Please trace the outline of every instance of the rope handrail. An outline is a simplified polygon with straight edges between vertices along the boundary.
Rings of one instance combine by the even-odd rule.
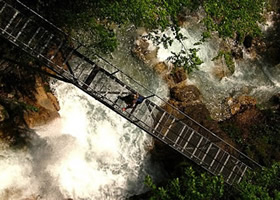
[[[152,94],[163,102],[167,105],[172,107],[172,108],[180,113],[193,122],[201,128],[205,130],[213,136],[221,141],[235,151],[259,167],[263,167],[261,165],[230,144],[217,135],[207,128],[203,126],[195,120],[188,115],[177,108],[173,105],[169,103],[161,97],[156,94],[149,89],[144,86],[127,74],[120,69],[115,65],[111,63],[111,62],[104,58],[102,56],[95,52],[94,54],[100,59],[102,60],[110,66],[114,68],[119,72],[124,75],[133,82],[148,92]],[[16,0],[18,3],[38,17],[50,25],[55,29],[72,40],[78,43],[78,45],[82,47],[86,47],[86,45],[85,45],[73,37],[66,33],[60,28],[55,25],[51,22],[30,8],[19,0]]]

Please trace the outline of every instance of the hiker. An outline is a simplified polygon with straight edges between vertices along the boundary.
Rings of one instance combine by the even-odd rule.
[[[123,97],[119,97],[120,99],[124,101],[127,105],[127,106],[121,109],[124,111],[129,108],[133,108],[134,105],[136,101],[137,96],[135,95],[137,94],[133,94],[132,93],[128,94],[129,95]]]
[[[130,93],[132,94],[128,94],[127,96],[121,97],[119,98],[124,101],[127,105],[127,106],[121,109],[124,111],[125,111],[129,108],[133,108],[133,112],[134,110],[135,109],[137,105],[142,103],[144,99],[145,98],[137,93],[135,94]]]
[[[141,104],[144,100],[145,98],[137,93],[136,96],[135,108],[138,104]]]

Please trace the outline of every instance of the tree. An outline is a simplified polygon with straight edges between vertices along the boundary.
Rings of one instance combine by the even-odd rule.
[[[280,163],[275,163],[269,168],[263,168],[259,170],[255,171],[251,171],[241,182],[241,183],[236,186],[239,191],[239,199],[254,200],[260,199],[267,200],[280,200]]]
[[[198,172],[194,171],[192,167],[185,168],[183,175],[179,178],[175,178],[171,179],[163,186],[156,186],[152,181],[151,177],[146,177],[145,184],[151,188],[152,194],[150,197],[150,200],[190,200],[197,199],[195,200],[220,199],[227,199],[250,200],[280,200],[280,161],[267,168],[264,167],[259,169],[249,171],[239,184],[234,185],[225,187],[223,179],[221,176],[212,176],[208,174],[204,173],[199,174]]]
[[[221,37],[229,37],[234,38],[236,35],[240,43],[244,41],[245,36],[249,35],[253,37],[261,35],[261,31],[258,25],[258,23],[263,21],[262,13],[264,12],[265,4],[265,0],[219,0],[221,1],[213,0],[208,0],[203,2],[203,7],[207,15],[204,19],[204,23],[209,32],[217,31]],[[209,36],[209,34],[204,34]]]
[[[146,185],[148,185],[152,190],[152,195],[150,198],[150,200],[191,200],[195,199],[197,200],[218,199],[223,196],[224,190],[224,182],[222,176],[212,176],[208,174],[204,173],[200,174],[194,171],[192,167],[185,168],[183,175],[179,178],[170,179],[166,186],[160,187],[156,186],[152,181],[152,179],[148,176],[145,181]]]

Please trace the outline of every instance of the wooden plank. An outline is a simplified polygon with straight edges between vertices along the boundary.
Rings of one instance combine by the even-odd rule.
[[[211,148],[213,144],[214,143],[210,143],[210,144],[207,149],[203,157],[200,162],[201,165],[204,161]]]
[[[238,160],[236,160],[235,165],[231,171],[231,172],[226,180],[226,182],[230,182],[229,181],[232,176],[234,172],[237,167],[237,166],[240,161]]]
[[[219,153],[220,153],[221,149],[219,148],[216,154],[211,163],[209,167],[210,169],[212,167],[217,158]]]
[[[55,35],[51,34],[50,35],[47,40],[46,42],[40,50],[40,54],[42,54],[45,49],[46,49],[49,44],[51,40],[54,36]]]
[[[75,50],[76,49],[72,49],[68,55],[67,56],[62,65],[65,65],[71,58]]]
[[[7,5],[5,2],[4,4],[0,11],[0,14],[2,14],[2,13],[6,7]]]
[[[40,27],[39,27],[32,36],[30,40],[27,42],[27,46],[30,46],[31,43],[38,34],[42,28]]]
[[[204,136],[199,136],[201,137],[198,143],[195,148],[195,149],[192,154],[191,157],[192,158],[195,154],[198,148],[198,147],[201,143],[204,138],[202,137]]]
[[[249,166],[245,166],[245,168],[242,173],[238,181],[237,180],[237,184],[238,182],[239,184],[242,179],[248,167]]]
[[[179,140],[179,139],[182,135],[184,131],[187,126],[188,125],[184,125],[184,126],[179,135],[175,141],[176,142],[172,145],[175,146],[176,146],[176,145]]]
[[[89,86],[99,71],[100,68],[96,66],[96,67],[93,68],[89,75],[84,82],[83,86],[81,86],[85,89]]]
[[[64,44],[64,40],[61,40],[60,44],[59,45],[56,49],[54,53],[51,57],[50,60],[53,60],[60,50],[63,44]]]
[[[39,39],[37,39],[34,47],[32,48],[31,46],[31,50],[32,49],[34,50],[40,46],[40,43],[44,37],[48,32],[46,29],[41,36],[40,35]]]
[[[163,139],[166,137],[173,124],[176,119],[175,117],[174,117],[167,129],[164,134]]]
[[[155,132],[163,119],[165,117],[166,113],[165,111],[160,118],[154,129],[153,134]]]
[[[194,129],[191,134],[188,138],[186,143],[184,145],[182,151],[184,151],[190,140],[195,132]]]
[[[19,38],[23,31],[26,27],[31,21],[29,18],[24,24],[14,39],[14,42]]]
[[[222,172],[228,161],[230,157],[230,156],[231,155],[227,154],[228,155],[225,162],[223,163],[222,167],[219,172],[219,174]]]
[[[11,24],[19,13],[20,12],[16,11],[12,18],[11,18],[9,22],[3,30],[2,33],[3,35],[5,31],[6,32],[8,28],[9,28]]]

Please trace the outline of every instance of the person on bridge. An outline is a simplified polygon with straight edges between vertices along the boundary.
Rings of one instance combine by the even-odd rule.
[[[137,105],[142,103],[144,99],[144,97],[140,95],[138,94],[140,93],[132,94],[133,93],[126,95],[128,96],[120,97],[120,99],[124,101],[127,105],[127,106],[121,109],[124,111],[125,111],[130,108],[132,108],[132,112],[134,111]]]

